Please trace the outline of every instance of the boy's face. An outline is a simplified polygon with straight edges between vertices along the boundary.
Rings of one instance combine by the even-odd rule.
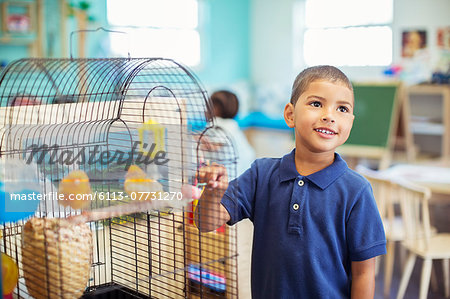
[[[312,82],[299,98],[296,103],[295,107],[290,103],[286,105],[284,113],[285,120],[289,127],[295,128],[296,144],[297,150],[308,151],[312,153],[334,153],[335,149],[346,141],[350,133],[354,119],[353,110],[354,101],[353,92],[344,85],[338,82],[334,83],[324,80],[318,80]]]

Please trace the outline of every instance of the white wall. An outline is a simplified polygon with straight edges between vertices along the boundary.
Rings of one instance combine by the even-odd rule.
[[[251,61],[251,77],[254,85],[262,85],[291,84],[296,73],[305,67],[301,51],[302,28],[294,28],[294,21],[297,27],[302,25],[302,6],[303,0],[282,0],[278,1],[268,0],[251,0]],[[425,29],[428,33],[428,43],[431,55],[435,55],[436,31],[438,27],[450,26],[450,0],[394,0],[394,20],[392,25],[393,33],[393,63],[400,63],[401,41],[401,32],[406,29]],[[383,79],[382,72],[386,67],[348,67],[342,69],[353,80],[363,81]]]
[[[436,56],[436,49],[437,28],[450,26],[450,0],[394,0],[394,20],[393,24],[394,44],[394,61],[400,61],[402,31],[409,29],[423,29],[427,31],[428,46],[431,54]]]
[[[293,41],[292,36],[292,8],[294,0],[283,0],[279,1],[267,0],[251,0],[251,27],[250,31],[251,41],[251,45],[250,49],[251,53],[251,77],[253,82],[262,85],[273,84],[278,82],[282,83],[291,80],[292,74],[293,57],[292,46]]]

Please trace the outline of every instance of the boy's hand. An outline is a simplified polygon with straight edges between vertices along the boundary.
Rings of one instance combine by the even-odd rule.
[[[221,200],[228,186],[228,178],[226,168],[222,165],[215,163],[212,164],[199,169],[198,177],[199,183],[206,183],[205,189],[194,212],[195,222],[200,231],[205,232],[211,231],[218,228],[228,221],[229,221],[230,217],[229,213],[221,203]]]
[[[216,163],[212,163],[211,165],[200,168],[198,178],[200,183],[206,183],[206,189],[209,189],[209,191],[215,190],[220,192],[225,192],[228,186],[228,178],[226,168],[222,165]]]

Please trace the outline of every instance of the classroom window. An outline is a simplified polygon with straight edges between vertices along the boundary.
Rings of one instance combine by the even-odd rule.
[[[113,30],[123,31],[128,33],[126,37],[120,34],[111,33],[110,38],[112,54],[115,55],[126,56],[129,50],[132,57],[158,57],[171,58],[190,66],[196,66],[200,64],[200,37],[198,29],[198,5],[197,0],[107,0],[107,12],[108,22],[112,27]]]
[[[330,64],[340,66],[384,66],[392,63],[392,31],[391,26],[393,15],[393,0],[344,0],[340,1],[330,0],[306,0],[305,5],[304,59],[307,65]]]

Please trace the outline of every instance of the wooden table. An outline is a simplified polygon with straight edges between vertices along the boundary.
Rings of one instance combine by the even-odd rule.
[[[413,164],[399,164],[382,171],[380,171],[384,174],[393,179],[398,178],[402,178],[423,186],[429,187],[433,194],[437,194],[442,195],[450,202],[450,167],[431,166],[427,165]]]
[[[406,103],[405,108],[407,112],[408,124],[412,134],[413,143],[416,145],[416,149],[420,152],[436,153],[435,151],[440,145],[441,149],[437,151],[442,161],[450,162],[450,86],[443,84],[441,85],[421,84],[419,85],[410,86],[407,90],[405,101]]]
[[[400,164],[381,171],[381,172],[393,179],[405,179],[420,185],[428,187],[432,193],[430,200],[430,215],[432,225],[436,227],[439,232],[446,232],[450,233],[450,219],[448,216],[450,212],[450,167],[445,167],[416,164]]]

